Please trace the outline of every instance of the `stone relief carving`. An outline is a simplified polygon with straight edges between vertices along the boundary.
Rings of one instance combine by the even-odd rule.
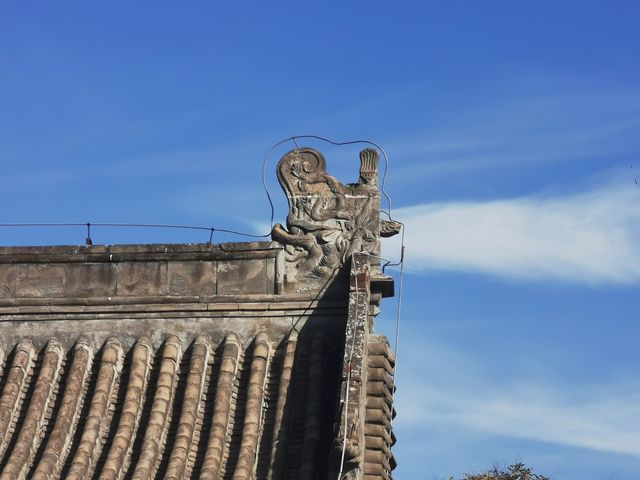
[[[356,427],[360,419],[356,417],[355,419],[351,418],[351,427],[347,432],[346,439],[343,439],[344,435],[344,425],[342,425],[337,436],[337,441],[334,445],[334,454],[337,464],[343,463],[344,466],[343,471],[344,474],[340,480],[359,478],[361,471],[359,467],[362,452],[358,438],[359,434]],[[344,450],[344,459],[341,458]],[[343,441],[346,440],[346,445]]]
[[[380,237],[390,237],[400,233],[402,226],[403,225],[399,222],[391,220],[382,220],[381,222]]]
[[[288,198],[289,206],[286,227],[276,223],[272,230],[272,239],[285,245],[286,265],[288,281],[299,281],[303,279],[318,279],[330,276],[355,252],[365,251],[379,256],[381,231],[389,237],[398,226],[380,220],[380,194],[378,188],[378,152],[373,149],[365,149],[360,154],[361,165],[358,183],[345,185],[326,172],[326,160],[320,152],[312,148],[298,148],[286,154],[279,162],[277,168],[278,179]]]

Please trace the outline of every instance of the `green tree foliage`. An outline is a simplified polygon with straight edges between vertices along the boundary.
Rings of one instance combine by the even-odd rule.
[[[550,480],[549,478],[544,476],[533,473],[530,468],[521,463],[517,463],[510,466],[505,470],[495,467],[491,470],[487,472],[479,474],[469,474],[465,475],[463,480]]]

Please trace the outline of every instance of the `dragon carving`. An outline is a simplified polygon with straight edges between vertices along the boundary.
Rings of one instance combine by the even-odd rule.
[[[294,267],[292,273],[298,281],[303,278],[316,279],[329,276],[355,252],[363,251],[379,255],[379,239],[381,235],[380,196],[377,186],[377,166],[378,154],[376,150],[366,149],[360,154],[361,162],[360,178],[357,184],[344,185],[326,172],[326,160],[320,152],[311,148],[298,148],[284,155],[277,167],[278,179],[288,198],[289,206],[286,229],[279,223],[272,228],[272,239],[285,245],[287,265]],[[386,234],[393,231],[395,227],[386,221],[382,229]]]

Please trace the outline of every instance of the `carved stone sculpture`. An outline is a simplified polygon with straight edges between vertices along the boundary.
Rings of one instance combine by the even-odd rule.
[[[327,173],[325,157],[314,148],[297,148],[284,155],[278,164],[277,171],[278,179],[288,198],[289,210],[286,229],[279,223],[272,228],[272,239],[285,245],[286,256],[285,271],[285,282],[292,283],[330,277],[355,252],[366,252],[379,256],[381,231],[380,208],[380,194],[378,188],[378,152],[373,149],[365,149],[360,154],[361,165],[358,183],[345,185]],[[393,234],[394,226],[385,222],[385,233]]]

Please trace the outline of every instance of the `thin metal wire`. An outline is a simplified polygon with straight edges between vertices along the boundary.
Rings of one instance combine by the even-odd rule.
[[[394,410],[396,383],[398,368],[399,342],[402,304],[403,292],[404,257],[405,250],[404,239],[404,227],[403,229],[403,233],[401,249],[401,255],[399,279],[397,308],[396,313],[396,319],[394,345],[394,372],[392,378],[392,395],[390,408],[391,414],[390,423],[392,428],[394,419],[393,414]]]
[[[57,223],[52,222],[48,223],[0,223],[0,228],[12,228],[29,227],[38,228],[43,227],[47,228],[56,227],[87,227],[87,240],[91,239],[91,227],[120,228],[153,228],[176,229],[206,231],[211,232],[209,244],[211,241],[214,231],[252,238],[265,238],[270,236],[270,232],[263,235],[254,234],[228,229],[218,228],[210,226],[185,225],[173,224],[132,223]]]
[[[404,264],[405,260],[405,224],[401,222],[397,222],[401,224],[401,235],[400,258],[397,263],[390,263],[389,260],[369,254],[373,257],[388,261],[382,268],[383,274],[386,267],[393,266],[400,266],[398,289],[398,298],[396,308],[396,317],[394,337],[394,343],[393,350],[395,363],[394,364],[394,371],[392,377],[392,395],[390,407],[390,411],[392,412],[392,418],[390,419],[391,427],[393,424],[393,414],[394,408],[396,383],[398,368],[399,345],[400,331],[401,316],[403,293]]]
[[[401,265],[404,260],[404,250],[405,242],[404,244],[405,232],[405,225],[404,223],[397,220],[393,220],[401,225],[401,243],[400,256],[398,261],[394,263],[388,263],[384,265],[383,270],[383,274],[384,272],[384,268],[389,267],[397,266]]]
[[[282,140],[274,144],[265,157],[263,161],[262,170],[262,183],[270,205],[271,213],[270,224],[273,228],[275,210],[271,195],[268,186],[266,176],[266,166],[272,154],[278,147],[292,140],[297,150],[298,146],[297,140],[302,139],[314,139],[328,143],[337,146],[341,146],[357,144],[363,144],[370,145],[378,149],[382,154],[385,162],[382,180],[380,190],[386,198],[388,207],[387,211],[381,210],[391,220],[391,198],[385,189],[386,178],[389,165],[389,160],[386,151],[377,143],[367,140],[354,140],[342,142],[337,142],[321,136],[315,135],[296,135]]]
[[[385,273],[385,268],[390,267],[401,265],[404,259],[404,245],[405,227],[404,223],[396,220],[395,221],[401,225],[401,246],[399,260],[395,262],[389,259],[369,253],[365,252],[360,253],[367,253],[369,256],[386,262],[382,267],[382,273]]]
[[[222,232],[256,238],[262,238],[270,236],[270,233],[262,235],[247,233],[229,229],[225,229],[207,226],[163,224],[129,223],[0,223],[0,228],[5,227],[83,227],[87,226],[94,227],[102,227],[145,228],[185,229]]]
[[[393,352],[395,361],[394,366],[394,371],[392,377],[392,395],[390,409],[392,416],[390,420],[391,426],[393,425],[393,416],[395,397],[396,382],[398,370],[399,343],[403,292],[404,263],[405,259],[405,226],[403,222],[398,222],[402,225],[401,235],[400,260],[393,264],[389,259],[369,253],[370,257],[376,258],[387,262],[382,267],[383,274],[386,267],[393,266],[400,266],[398,289],[398,298],[396,306],[396,316],[394,338]]]
[[[42,222],[36,223],[0,223],[0,228],[19,227],[87,227],[87,244],[91,241],[90,227],[147,228],[162,228],[171,229],[204,230],[211,232],[209,244],[215,231],[253,238],[266,238],[271,236],[271,231],[262,235],[254,234],[228,229],[217,228],[210,226],[179,225],[173,224],[129,223],[104,223]],[[262,182],[270,207],[270,228],[274,227],[275,207],[269,189],[266,176],[266,166],[273,152],[281,145],[292,140],[296,148],[300,148],[296,140],[303,139],[313,139],[321,141],[337,146],[360,144],[370,145],[376,148],[382,153],[384,160],[384,170],[380,189],[387,200],[388,210],[380,210],[391,220],[391,198],[385,189],[386,178],[389,167],[389,161],[387,153],[379,144],[368,140],[355,140],[339,142],[317,135],[296,135],[280,141],[273,145],[263,160],[262,169]],[[396,264],[387,263],[384,267]]]
[[[368,255],[373,258],[384,261],[385,262],[383,266],[382,267],[382,273],[385,273],[385,269],[388,265],[392,264],[392,260],[379,256],[378,256],[364,251],[360,253],[364,253]]]
[[[1,223],[0,227],[70,227],[87,226],[87,222],[83,223]]]

